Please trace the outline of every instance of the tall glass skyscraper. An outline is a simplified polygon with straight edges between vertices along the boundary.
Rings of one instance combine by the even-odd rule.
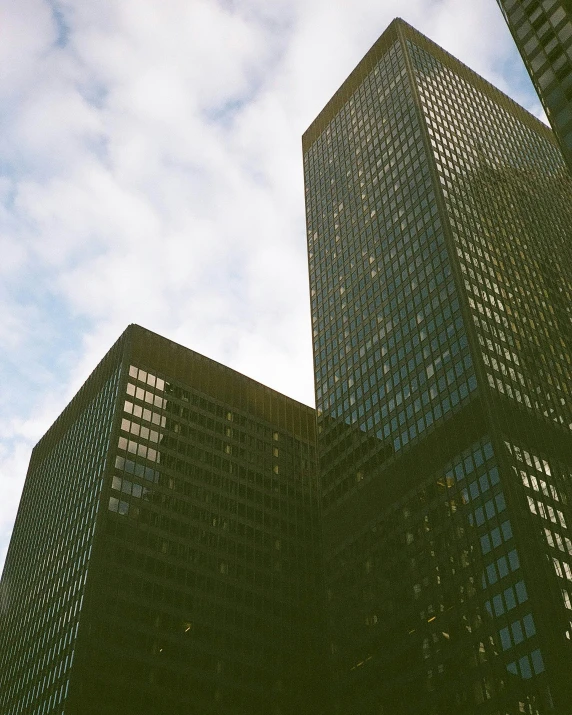
[[[139,326],[130,326],[34,450],[0,586],[0,710],[3,715],[331,715],[323,661],[331,664],[334,710],[341,715],[570,715],[572,651],[572,182],[552,132],[538,120],[401,20],[393,21],[303,136],[317,412]]]
[[[347,79],[303,136],[307,221],[330,649],[339,714],[569,713],[572,650],[572,185],[553,135],[542,123],[400,19],[393,22]]]
[[[497,0],[541,100],[551,125],[560,142],[561,149],[572,173],[572,4],[570,0]]]
[[[67,715],[279,714],[321,712],[322,700],[312,700],[321,667],[317,660],[320,614],[316,609],[320,582],[318,505],[314,447],[315,427],[314,411],[234,371],[137,326],[130,326],[34,450],[0,586],[0,712],[4,715],[63,713]]]

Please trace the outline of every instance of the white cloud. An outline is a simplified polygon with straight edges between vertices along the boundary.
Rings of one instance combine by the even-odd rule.
[[[128,323],[135,321],[304,401],[313,402],[300,135],[394,16],[401,15],[506,89],[515,78],[502,74],[519,66],[494,0],[412,0],[408,2],[369,0],[191,0],[102,0],[5,0],[0,30],[1,98],[0,173],[0,293],[5,309],[0,315],[0,369],[4,395],[0,408],[0,560],[5,549],[31,449]],[[518,79],[518,93],[525,98],[526,82]]]

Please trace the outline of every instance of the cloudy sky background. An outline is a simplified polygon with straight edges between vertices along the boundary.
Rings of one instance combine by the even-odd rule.
[[[299,400],[313,405],[312,367],[300,135],[396,14],[400,15],[538,115],[540,108],[494,0],[120,0],[2,0],[0,7],[0,419],[0,570],[4,561],[31,450],[125,327],[133,321],[224,363]]]

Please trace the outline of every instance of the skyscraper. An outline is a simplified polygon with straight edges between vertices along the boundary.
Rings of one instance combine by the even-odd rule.
[[[572,654],[572,185],[551,131],[514,102],[401,20],[394,21],[346,80],[303,136],[307,223],[330,649],[339,713],[384,714],[569,713]]]
[[[81,390],[34,449],[0,587],[0,711],[5,715],[28,713],[88,714],[261,713],[321,712],[311,699],[319,667],[315,660],[319,615],[314,607],[320,576],[313,410],[223,366],[137,326],[130,326],[89,378]]]
[[[541,100],[551,125],[560,142],[561,150],[572,172],[572,5],[569,0],[497,0]]]

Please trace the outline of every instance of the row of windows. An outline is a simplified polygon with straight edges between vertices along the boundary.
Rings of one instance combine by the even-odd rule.
[[[223,497],[204,508],[189,502],[161,492],[153,492],[128,480],[121,480],[122,490],[127,495],[127,490],[131,490],[131,496],[137,499],[141,498],[159,508],[167,509],[178,516],[177,525],[169,518],[170,528],[178,533],[188,532],[190,526],[180,519],[191,519],[198,523],[211,524],[225,530],[230,530],[237,517],[251,520],[257,524],[264,524],[268,528],[276,528],[282,525],[285,530],[292,529],[297,524],[302,528],[304,524],[310,524],[314,515],[309,507],[268,497],[263,501],[256,500],[256,504],[243,502],[235,498],[230,499]],[[130,514],[133,518],[139,518],[143,521],[152,523],[159,522],[162,518],[159,511],[147,509],[143,511],[138,503],[119,502],[118,498],[111,496],[109,503],[109,509],[124,515]],[[120,479],[114,478],[118,484]]]
[[[250,497],[250,504],[239,500],[238,488],[234,496],[212,492],[205,495],[205,507],[177,498],[171,493],[156,490],[152,492],[145,487],[137,484],[128,479],[121,479],[121,486],[125,485],[124,494],[130,489],[137,502],[130,503],[126,496],[122,499],[112,495],[108,505],[110,510],[138,520],[142,523],[160,527],[184,539],[193,539],[200,538],[200,531],[206,527],[213,527],[213,532],[243,535],[254,530],[243,521],[248,520],[253,524],[272,531],[280,530],[283,535],[303,540],[308,539],[312,540],[312,525],[316,516],[310,504],[274,497],[257,492],[248,493],[246,489],[243,498]],[[143,504],[139,503],[138,497],[140,492],[144,500]],[[119,475],[113,479],[115,485],[119,485]]]
[[[500,526],[493,529],[489,533],[485,534],[480,537],[481,549],[483,555],[484,555],[497,548],[504,542],[510,540],[513,536],[512,528],[509,519],[500,524]]]
[[[167,400],[157,395],[150,391],[137,386],[133,383],[129,382],[126,389],[127,394],[158,408],[161,409],[165,408],[167,404]]]
[[[291,457],[299,461],[299,467],[309,469],[312,455],[308,445],[275,431],[268,434],[273,441],[263,441],[246,432],[226,426],[222,423],[185,408],[180,408],[168,401],[166,407],[168,413],[176,412],[183,420],[169,418],[125,400],[124,412],[169,429],[169,433],[161,433],[131,420],[122,419],[121,429],[143,439],[156,443],[161,442],[164,451],[168,448],[181,454],[201,459],[204,451],[196,447],[197,444],[203,444],[214,450],[218,450],[257,463],[262,463],[262,457],[255,453],[257,451],[273,457]],[[157,450],[132,440],[120,437],[120,448],[153,461],[158,461],[160,456]],[[243,447],[221,439],[218,434],[237,439],[249,448]],[[184,422],[188,420],[202,428],[197,430]],[[277,474],[277,464],[268,462],[267,466],[272,467]],[[277,444],[280,441],[280,452]]]
[[[146,594],[151,604],[169,611],[175,606],[178,614],[185,613],[191,620],[202,611],[203,617],[196,622],[202,626],[213,620],[211,613],[215,609],[222,610],[230,605],[236,613],[258,611],[262,614],[274,614],[276,622],[280,621],[282,626],[291,627],[295,604],[307,607],[311,601],[310,591],[315,585],[315,560],[308,558],[295,562],[282,556],[279,552],[267,553],[260,550],[252,550],[240,557],[222,551],[190,549],[187,560],[175,559],[169,541],[162,539],[159,559],[118,544],[110,543],[106,570],[107,586],[115,592]],[[130,620],[140,621],[132,611]],[[167,602],[162,600],[163,594],[169,594]],[[245,607],[237,608],[238,599]]]
[[[485,602],[485,607],[490,616],[498,617],[524,603],[528,600],[528,593],[524,581],[520,580],[501,591]]]
[[[136,367],[137,366],[130,365],[129,370],[129,376],[137,380],[150,386],[158,391],[164,391],[165,387],[165,381],[152,373]]]
[[[482,577],[482,587],[485,588],[487,584],[491,586],[497,583],[497,581],[501,580],[520,568],[520,562],[516,549],[512,549],[506,556],[502,556],[495,561],[486,566],[485,570]]]
[[[541,501],[535,500],[531,496],[527,497],[529,509],[530,509],[531,513],[539,515],[543,519],[549,520],[555,524],[566,528],[566,523],[564,515],[561,511],[550,506]]]
[[[161,435],[158,431],[149,428],[136,422],[125,419],[122,419],[121,424],[121,430],[132,434],[137,437],[151,442],[158,443],[160,439]]]
[[[118,439],[118,447],[119,449],[153,462],[161,461],[162,454],[155,449],[144,444],[142,444],[133,440],[129,440],[121,435]]]
[[[568,579],[566,580],[572,581],[572,568],[568,562],[553,557],[552,560],[553,566],[557,576],[563,579]]]
[[[567,537],[562,536],[560,533],[552,531],[548,528],[544,528],[544,532],[547,543],[552,547],[569,554],[572,555],[572,541]]]
[[[527,680],[533,677],[533,672],[536,676],[545,671],[545,666],[540,649],[536,649],[528,655],[523,656],[517,661],[513,661],[507,665],[507,671],[512,674],[519,676],[523,679]]]
[[[496,466],[491,468],[488,472],[483,473],[478,479],[471,481],[465,485],[461,492],[464,504],[475,500],[480,496],[499,483],[500,480],[498,468]]]
[[[502,628],[499,632],[499,635],[502,649],[505,650],[520,644],[527,638],[533,637],[536,633],[536,629],[531,612],[522,618],[512,622],[509,627]]]
[[[468,514],[468,520],[471,525],[481,526],[482,524],[491,519],[497,514],[501,514],[506,508],[506,502],[503,492],[499,492],[495,497],[488,500],[481,506],[475,509],[474,512]]]
[[[158,483],[160,478],[160,472],[146,465],[141,462],[137,462],[120,455],[115,456],[115,465],[116,469],[127,472],[129,474],[133,474],[138,477],[146,480],[150,482]]]

